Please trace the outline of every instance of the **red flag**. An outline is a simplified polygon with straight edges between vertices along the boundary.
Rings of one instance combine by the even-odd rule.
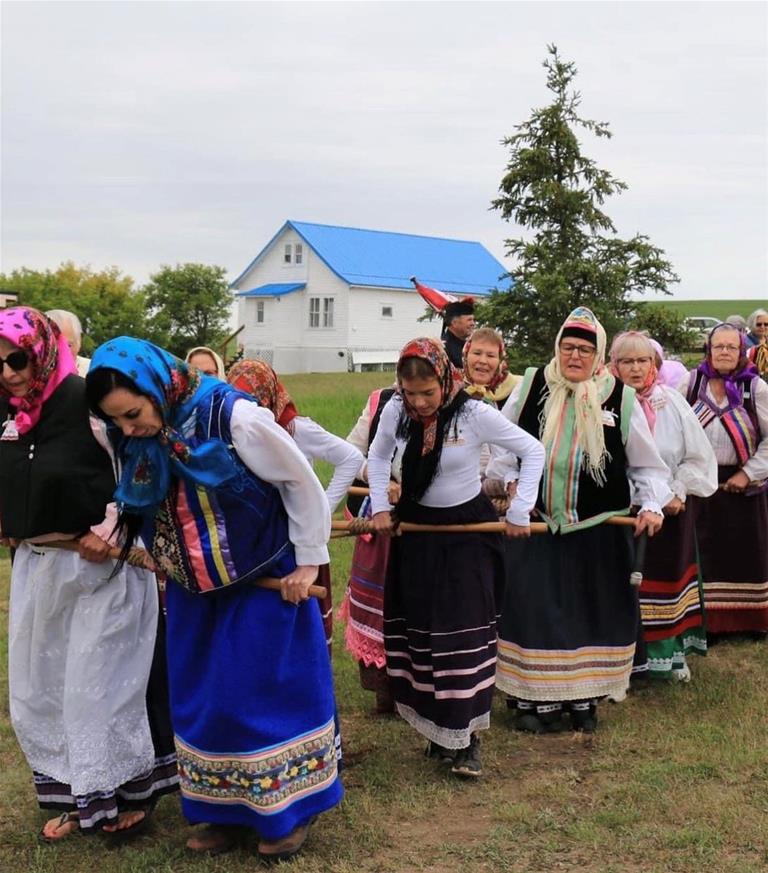
[[[415,277],[409,278],[421,296],[434,311],[440,314],[448,303],[455,302],[459,299],[452,295],[446,294],[440,291],[419,283]]]

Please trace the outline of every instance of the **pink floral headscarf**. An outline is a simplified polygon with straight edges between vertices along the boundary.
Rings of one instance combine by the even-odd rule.
[[[43,405],[67,376],[77,373],[76,362],[63,335],[55,323],[40,312],[29,307],[17,306],[0,312],[0,336],[28,354],[32,367],[32,375],[26,394],[21,397],[14,397],[0,384],[0,396],[8,397],[11,408],[15,410],[15,422],[18,433],[23,434],[34,428],[40,417]]]

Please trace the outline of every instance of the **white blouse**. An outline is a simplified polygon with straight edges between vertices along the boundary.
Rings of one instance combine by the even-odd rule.
[[[351,432],[347,436],[346,440],[357,448],[366,458],[369,450],[370,427],[373,417],[371,406],[371,396],[367,402]],[[401,479],[401,455],[396,451],[392,461],[391,476],[398,483]],[[367,461],[364,461],[356,477],[364,481],[368,482]],[[381,399],[378,404],[381,405]]]
[[[768,384],[757,378],[755,385],[753,400],[760,431],[760,439],[755,454],[742,468],[752,482],[761,481],[768,477]],[[703,429],[714,451],[719,466],[739,465],[737,453],[725,428],[719,419],[715,419]],[[707,388],[707,396],[715,405],[724,408],[728,405],[727,397],[718,402],[715,398],[708,383]],[[681,394],[687,395],[690,377],[690,373],[677,387]]]
[[[624,447],[627,461],[626,474],[634,495],[634,502],[640,506],[640,512],[647,511],[662,514],[662,509],[674,496],[669,485],[670,471],[661,456],[652,436],[640,404],[636,401],[633,406],[627,440]],[[516,459],[497,455],[496,450],[486,472],[487,478],[503,479],[506,483],[516,478]],[[517,404],[522,384],[515,388],[502,409],[502,414],[510,421],[517,422],[518,417]]]
[[[329,562],[327,543],[330,535],[330,514],[329,505],[320,483],[310,465],[290,435],[276,423],[270,410],[246,400],[238,400],[233,405],[230,423],[233,445],[242,462],[257,476],[277,488],[288,515],[289,537],[295,548],[297,565],[321,565]]]
[[[670,486],[676,497],[684,502],[688,494],[706,498],[716,492],[718,486],[717,463],[714,452],[704,430],[689,404],[676,390],[665,385],[657,384],[651,394],[650,401],[656,412],[654,438],[662,458],[669,468],[671,475]]]
[[[481,492],[480,457],[484,443],[496,445],[521,459],[517,493],[506,514],[507,522],[522,526],[529,525],[531,511],[535,503],[544,460],[544,450],[540,442],[504,418],[499,411],[484,403],[470,401],[465,404],[445,435],[439,466],[434,479],[419,501],[423,505],[433,507],[457,506],[476,497]],[[401,456],[405,448],[405,439],[396,436],[397,426],[403,411],[402,397],[395,396],[387,404],[382,413],[378,429],[368,454],[368,476],[371,488],[371,508],[373,514],[391,509],[387,496],[392,457],[396,448]]]
[[[298,447],[311,464],[316,460],[325,461],[334,467],[333,476],[325,492],[330,510],[332,513],[340,501],[345,497],[349,486],[357,476],[364,459],[358,448],[341,438],[327,431],[309,417],[297,417],[293,419],[293,436]]]

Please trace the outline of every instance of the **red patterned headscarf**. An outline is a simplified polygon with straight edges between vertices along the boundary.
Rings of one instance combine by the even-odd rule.
[[[408,403],[403,393],[401,380],[399,374],[397,391],[402,396],[405,412],[409,418],[422,424],[424,429],[422,451],[422,455],[428,454],[435,446],[438,418],[441,411],[450,405],[462,388],[463,384],[461,372],[452,365],[441,342],[435,338],[424,337],[411,340],[401,351],[398,364],[398,371],[402,362],[408,358],[418,358],[426,362],[434,372],[441,388],[441,399],[440,406],[433,415],[426,419],[422,418]]]
[[[76,363],[67,343],[57,325],[40,312],[28,307],[18,306],[0,312],[0,336],[27,353],[32,367],[32,375],[26,394],[17,398],[0,385],[0,395],[8,397],[11,408],[15,410],[15,422],[18,433],[23,434],[34,428],[40,417],[43,405],[67,376],[77,373]]]
[[[259,404],[271,410],[277,423],[291,434],[293,429],[291,423],[298,414],[296,407],[287,391],[280,382],[276,373],[266,362],[258,359],[239,361],[229,371],[227,379],[230,385],[256,398]]]

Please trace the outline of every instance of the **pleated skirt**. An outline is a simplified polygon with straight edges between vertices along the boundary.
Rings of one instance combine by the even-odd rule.
[[[519,700],[545,702],[589,700],[609,695],[621,697],[628,686],[635,649],[639,618],[638,595],[629,582],[634,554],[632,530],[621,526],[600,525],[563,535],[547,533],[520,540],[508,540],[506,546],[507,577],[499,633],[499,647],[496,685],[505,693]]]
[[[387,671],[398,713],[424,737],[447,748],[463,748],[469,745],[472,732],[489,728],[496,659],[497,599],[503,584],[503,552],[500,534],[475,534],[407,533],[392,539],[384,598],[384,637]],[[461,524],[498,520],[490,501],[482,494],[462,505],[445,508],[415,507],[400,520],[428,524]]]

